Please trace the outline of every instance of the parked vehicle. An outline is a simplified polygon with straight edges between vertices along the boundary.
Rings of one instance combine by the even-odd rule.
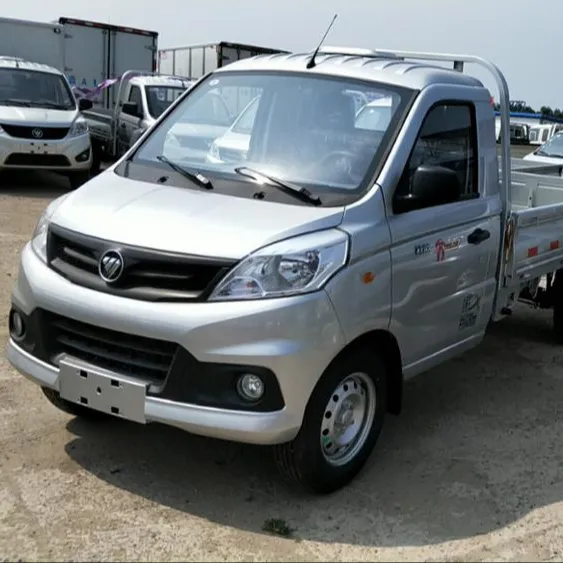
[[[464,73],[465,62],[488,69],[498,85],[503,131],[509,131],[509,92],[500,69],[479,57],[405,52],[335,49],[309,53],[247,59],[217,70],[193,86],[116,164],[78,190],[54,200],[39,220],[34,235],[22,252],[20,272],[12,293],[7,357],[15,368],[42,387],[47,398],[60,409],[85,417],[106,415],[143,423],[158,422],[218,438],[272,446],[280,472],[312,491],[325,494],[345,485],[358,473],[375,446],[387,413],[399,414],[404,381],[477,346],[490,323],[510,316],[517,301],[553,310],[554,334],[563,343],[563,178],[538,173],[542,166],[523,163],[512,170],[508,135],[503,135],[498,158],[491,94],[480,81]],[[259,96],[248,151],[238,162],[208,162],[181,148],[177,131],[198,106],[215,103],[218,95],[234,98],[250,91]],[[390,98],[391,114],[386,128],[357,128],[355,101],[344,92],[351,88],[362,91],[367,99]],[[431,62],[453,63],[452,70]],[[202,129],[202,147],[209,133]]]
[[[510,142],[514,145],[529,144],[530,140],[529,136],[530,134],[530,125],[523,123],[515,123],[511,122],[510,127]],[[501,124],[499,119],[497,119],[495,124],[496,128],[495,130],[496,134],[496,142],[499,143],[501,142]]]
[[[552,123],[542,124],[535,126],[530,126],[529,139],[530,144],[537,145],[541,145],[549,140],[556,134],[563,131],[563,124]]]
[[[88,179],[92,160],[91,148],[86,121],[81,116],[79,110],[92,106],[86,99],[78,105],[62,72],[53,67],[12,57],[0,57],[0,169],[43,169],[58,172],[68,177],[72,187],[76,188]]]
[[[27,20],[0,17],[0,56],[7,56],[35,62],[53,67],[60,71],[64,71],[64,50],[65,46],[64,31],[64,26],[57,23],[45,23]]]
[[[64,26],[65,47],[64,52],[64,69],[72,87],[93,89],[105,80],[120,77],[130,69],[147,72],[155,72],[157,64],[158,32],[70,18],[60,17],[58,22]],[[109,89],[100,92],[100,96],[92,100],[95,106],[113,108],[117,102],[115,90]]]
[[[554,164],[563,164],[563,132],[559,132],[552,136],[548,141],[532,152],[522,158],[527,161],[540,162]]]
[[[288,51],[265,47],[221,41],[212,43],[182,46],[174,48],[162,49],[158,51],[158,71],[163,74],[182,75],[199,78],[212,71],[236,61],[264,54],[288,53]]]
[[[163,76],[152,73],[145,73],[133,71],[128,71],[111,87],[116,90],[117,103],[113,109],[95,108],[83,113],[89,126],[94,154],[94,171],[98,173],[101,160],[114,160],[127,151],[179,96],[194,82],[184,77]]]

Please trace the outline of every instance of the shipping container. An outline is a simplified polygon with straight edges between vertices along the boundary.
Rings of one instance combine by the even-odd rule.
[[[199,78],[209,72],[235,61],[262,54],[288,53],[285,51],[277,49],[237,43],[222,42],[194,45],[158,50],[158,69],[160,73],[165,74],[188,76],[192,78]]]
[[[93,88],[106,79],[119,77],[129,70],[152,72],[156,70],[158,32],[62,17],[57,21],[64,26],[64,70],[72,86]],[[96,106],[111,107],[115,105],[116,89],[111,88],[101,92],[99,99],[93,100]]]
[[[64,70],[64,27],[57,23],[46,23],[8,18],[0,18],[0,56],[18,57],[29,61],[49,65],[62,71]]]

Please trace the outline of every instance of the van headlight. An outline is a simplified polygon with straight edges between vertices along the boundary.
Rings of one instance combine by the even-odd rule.
[[[67,136],[72,137],[77,137],[88,133],[89,132],[87,121],[84,119],[77,119],[72,125]]]
[[[348,236],[342,231],[331,229],[288,239],[265,247],[253,253],[244,259],[227,274],[211,294],[209,300],[214,301],[256,299],[288,296],[313,292],[318,290],[347,263],[348,251]]]
[[[61,196],[50,203],[37,222],[31,241],[31,247],[35,253],[43,262],[47,262],[47,236],[50,220],[57,209],[70,194],[70,193]]]

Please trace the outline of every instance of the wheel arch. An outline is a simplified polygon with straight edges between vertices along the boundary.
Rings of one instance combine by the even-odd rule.
[[[388,377],[387,386],[387,411],[392,414],[399,415],[402,409],[403,381],[402,360],[399,346],[395,337],[391,332],[382,329],[378,329],[364,333],[356,338],[340,351],[337,358],[343,355],[352,354],[359,349],[368,350],[379,355],[384,363]]]

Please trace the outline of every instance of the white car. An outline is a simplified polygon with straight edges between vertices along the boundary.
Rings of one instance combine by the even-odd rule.
[[[563,132],[562,132],[555,135],[537,149],[523,157],[523,160],[545,163],[563,165]]]
[[[92,107],[92,102],[83,99],[78,104],[64,75],[58,70],[52,67],[12,57],[0,57],[0,169],[44,169],[61,173],[68,177],[73,188],[77,187],[89,179],[92,155],[88,126],[80,111]]]

